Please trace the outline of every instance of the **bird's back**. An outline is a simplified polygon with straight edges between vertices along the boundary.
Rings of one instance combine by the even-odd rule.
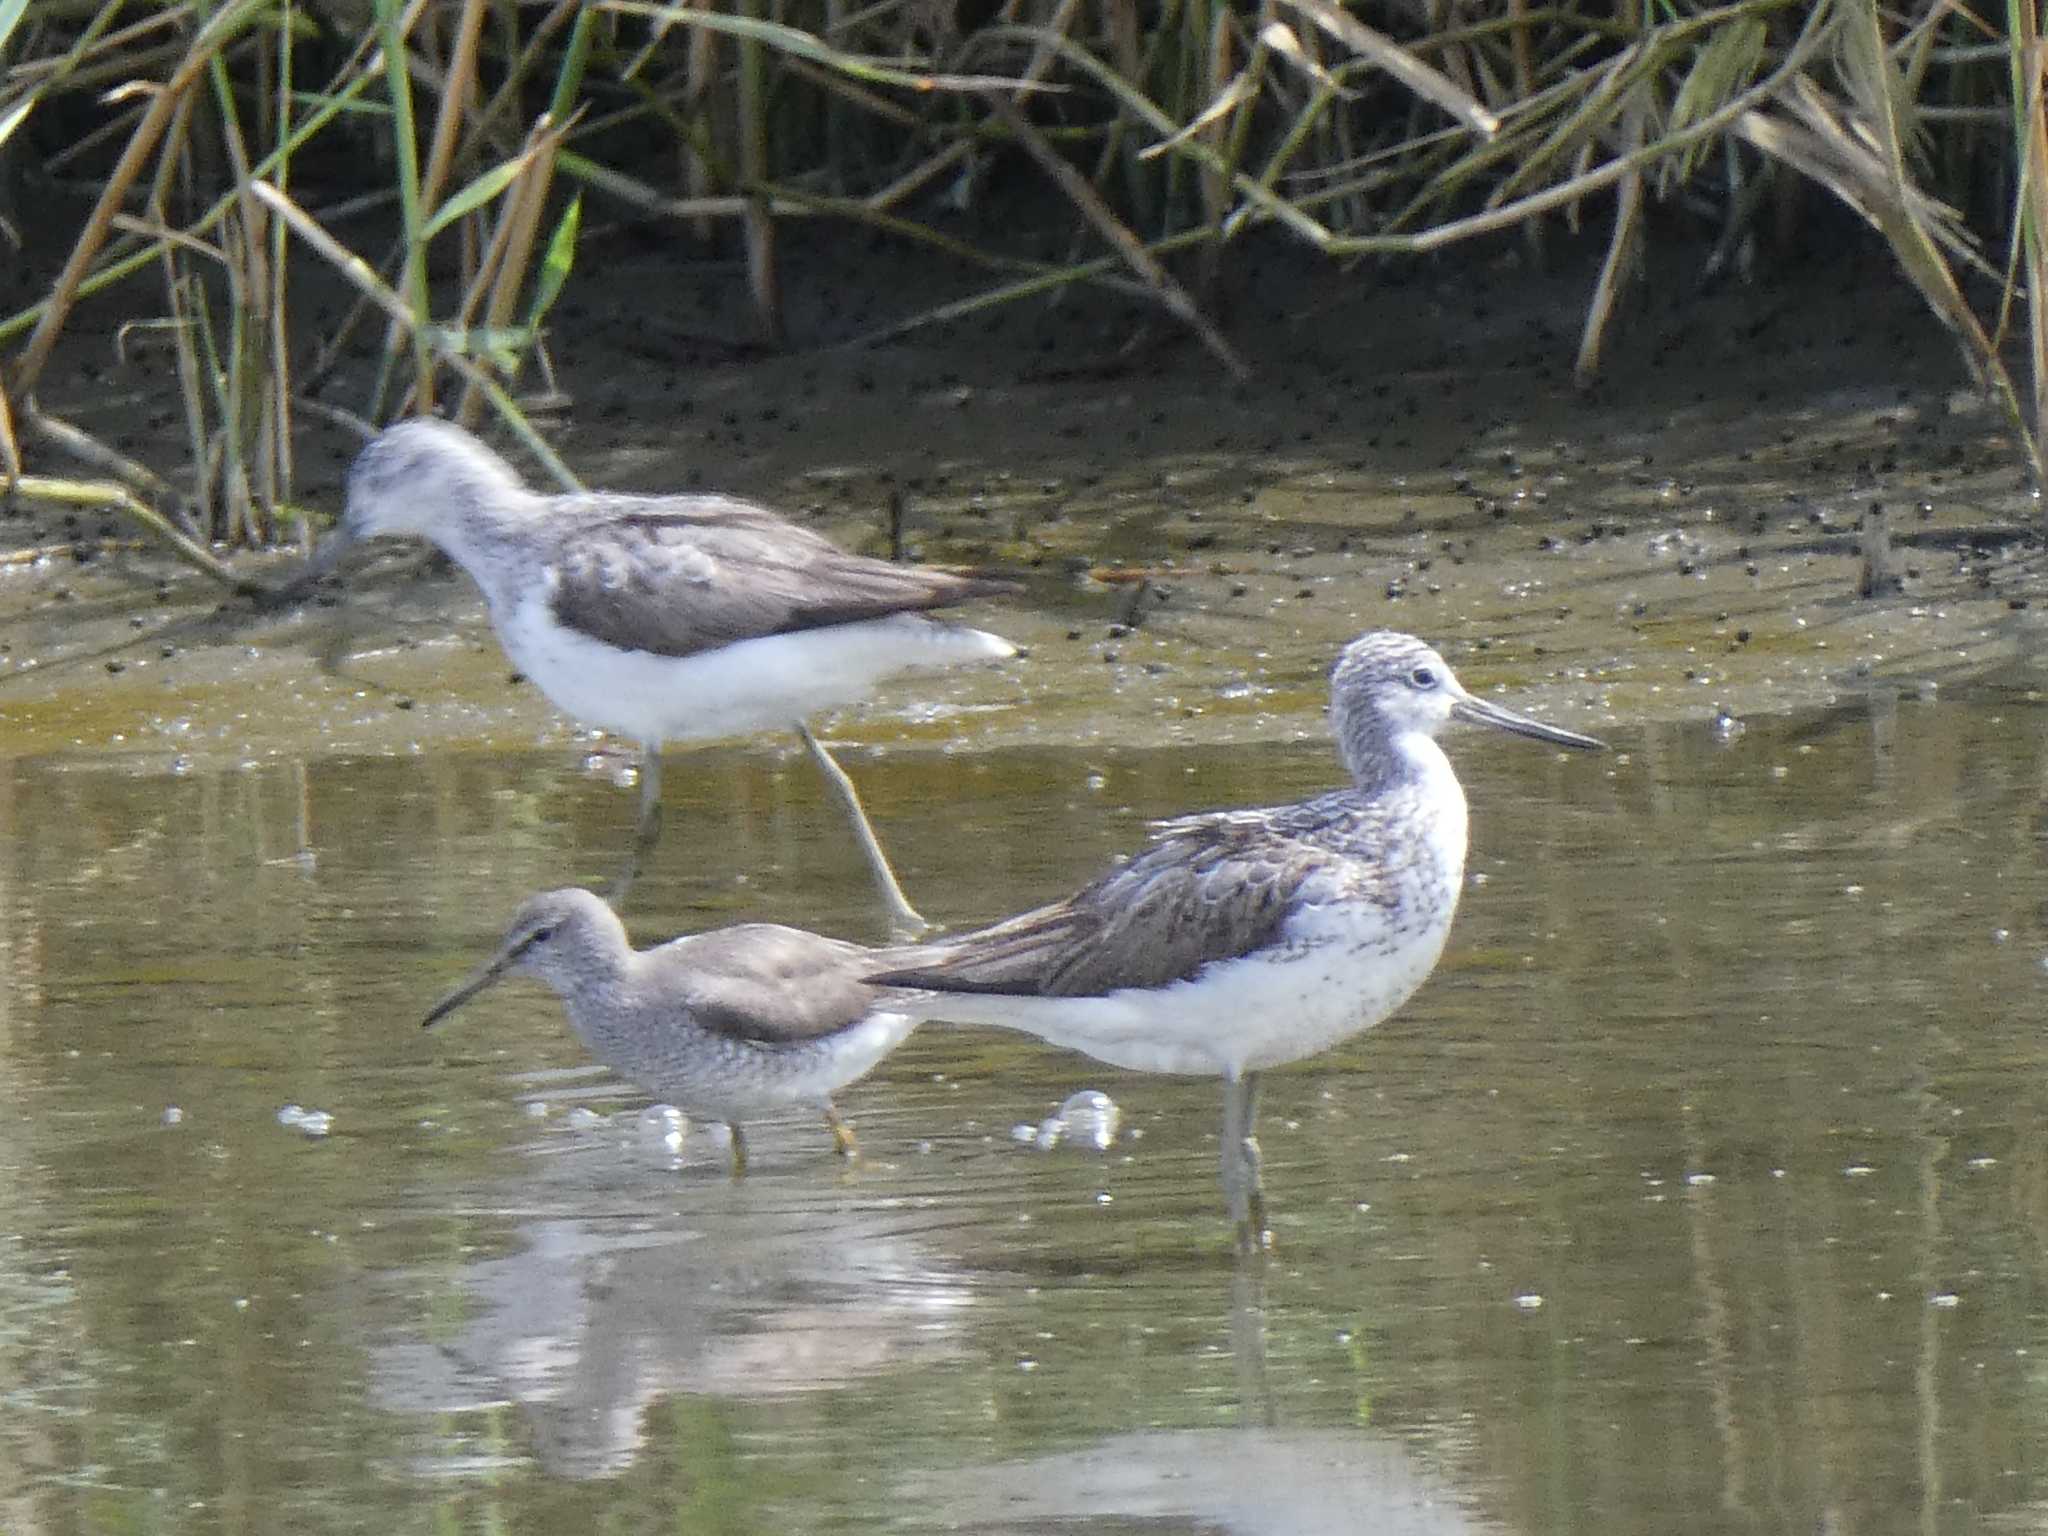
[[[897,966],[877,978],[889,984],[958,993],[999,993],[1043,997],[1089,997],[1130,989],[1155,989],[1191,979],[1209,966],[1284,944],[1288,922],[1311,910],[1346,908],[1360,929],[1393,921],[1397,912],[1446,923],[1462,868],[1463,817],[1457,817],[1456,861],[1447,865],[1446,849],[1407,805],[1340,791],[1290,806],[1189,817],[1160,825],[1154,845],[1073,896],[939,945],[920,963]]]
[[[657,497],[593,496],[553,498],[552,612],[560,623],[605,645],[673,657],[685,657],[740,641],[941,608],[977,597],[1015,591],[1015,583],[990,576],[899,564],[857,555],[755,503],[721,496]]]

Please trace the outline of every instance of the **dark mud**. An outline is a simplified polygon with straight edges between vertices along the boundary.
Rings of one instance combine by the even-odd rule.
[[[1395,281],[1278,261],[1234,311],[1258,376],[1234,385],[1175,333],[1098,298],[1007,311],[872,351],[832,344],[876,317],[831,306],[875,274],[841,253],[812,252],[810,350],[773,358],[743,345],[744,318],[707,302],[733,275],[714,267],[691,303],[655,262],[618,236],[595,247],[592,292],[676,292],[678,313],[641,319],[587,307],[566,313],[556,347],[572,409],[551,424],[562,453],[589,483],[639,489],[704,485],[762,497],[858,548],[886,551],[888,498],[901,496],[912,556],[1015,568],[1031,581],[1026,600],[972,615],[1030,648],[1030,659],[989,675],[903,682],[837,732],[876,745],[1167,744],[1283,738],[1315,730],[1325,665],[1344,640],[1369,626],[1405,627],[1441,644],[1478,687],[1507,686],[1581,727],[1813,708],[1879,680],[1914,688],[1983,674],[2038,651],[2039,506],[1997,417],[1961,391],[1955,354],[1878,263],[1842,278],[1794,269],[1775,290],[1688,294],[1683,270],[1626,319],[1615,379],[1582,397],[1567,378],[1585,273],[1533,276],[1515,260]],[[402,553],[356,578],[343,604],[268,615],[149,554],[115,551],[83,564],[61,552],[0,571],[0,724],[10,751],[193,761],[552,740],[563,727],[533,690],[512,686],[467,580]],[[109,435],[148,442],[151,378],[63,405]],[[335,429],[314,426],[304,455],[306,500],[332,511],[351,443]],[[101,528],[22,511],[0,519],[0,545],[50,550]],[[940,298],[959,277],[898,268],[898,291]],[[1864,524],[1882,519],[1892,557],[1870,580]],[[283,581],[292,557],[246,556],[244,568]]]

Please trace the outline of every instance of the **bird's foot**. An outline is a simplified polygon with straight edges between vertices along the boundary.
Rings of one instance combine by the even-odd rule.
[[[930,935],[934,930],[934,925],[901,900],[900,895],[897,902],[889,903],[890,909],[888,927],[891,943],[909,943]]]
[[[851,1126],[839,1115],[835,1108],[828,1103],[824,1110],[824,1119],[834,1138],[836,1151],[840,1157],[850,1160],[858,1157],[858,1145]]]

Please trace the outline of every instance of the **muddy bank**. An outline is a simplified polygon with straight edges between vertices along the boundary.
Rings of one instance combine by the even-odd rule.
[[[971,280],[899,255],[821,246],[802,255],[801,352],[767,357],[746,346],[733,268],[677,269],[619,236],[594,241],[585,298],[566,309],[555,347],[571,409],[550,425],[562,454],[590,483],[642,488],[706,485],[769,499],[852,546],[886,549],[885,502],[900,492],[914,555],[1014,567],[1031,581],[1025,601],[970,613],[1031,650],[1004,669],[900,683],[833,733],[865,744],[985,747],[1102,738],[1133,744],[1271,739],[1319,731],[1323,668],[1344,638],[1379,624],[1414,630],[1443,645],[1475,687],[1511,687],[1532,707],[1579,726],[1809,708],[1878,683],[1917,688],[1995,672],[2041,648],[2033,597],[2038,509],[1996,416],[1962,393],[1954,352],[1878,259],[1853,274],[1787,271],[1772,285],[1699,296],[1676,268],[1631,315],[1611,382],[1586,397],[1570,388],[1568,366],[1591,269],[1576,258],[1540,275],[1510,256],[1483,266],[1344,274],[1282,256],[1229,309],[1258,377],[1237,386],[1178,334],[1103,297],[1003,312],[874,350],[837,345],[889,316],[854,292],[945,297]],[[398,548],[357,574],[344,602],[264,615],[149,552],[118,546],[81,565],[66,546],[127,530],[18,510],[0,517],[0,546],[24,553],[0,573],[0,751],[108,755],[137,766],[565,740],[569,730],[532,688],[512,683],[470,584]],[[78,365],[49,407],[136,449],[163,432],[162,380],[146,357],[110,376]],[[308,423],[302,495],[331,510],[353,445],[341,431]],[[1870,578],[1861,549],[1872,506],[1881,507],[1894,558]],[[283,577],[290,556],[247,556],[248,568]],[[632,307],[649,292],[670,301],[654,315]]]

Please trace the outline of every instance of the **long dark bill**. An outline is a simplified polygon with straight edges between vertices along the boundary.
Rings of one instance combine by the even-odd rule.
[[[314,554],[293,574],[275,586],[266,589],[259,601],[264,605],[281,608],[302,603],[312,595],[321,580],[335,571],[359,541],[338,527],[324,536]]]
[[[1488,725],[1520,735],[1579,749],[1606,750],[1606,744],[1599,739],[1545,723],[1484,700],[1468,695],[1454,701],[1451,711],[1454,717],[1474,723]]]
[[[345,526],[337,524],[323,535],[317,547],[294,579],[296,583],[312,583],[333,572],[360,542]]]
[[[508,944],[466,980],[432,1007],[422,1022],[422,1029],[431,1028],[475,996],[501,979],[535,941],[535,935],[524,935],[512,943]]]

